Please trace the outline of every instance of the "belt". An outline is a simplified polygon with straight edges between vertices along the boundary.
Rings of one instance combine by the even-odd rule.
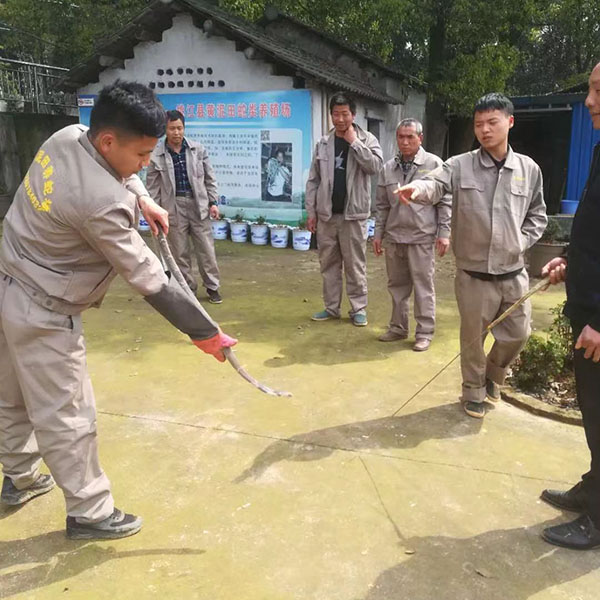
[[[192,198],[193,196],[193,192],[191,191],[187,191],[183,192],[176,192],[176,197],[181,197]]]
[[[494,274],[478,272],[471,271],[465,270],[465,273],[472,277],[480,280],[489,281],[501,281],[513,278],[522,272],[523,268],[507,273],[499,274]]]

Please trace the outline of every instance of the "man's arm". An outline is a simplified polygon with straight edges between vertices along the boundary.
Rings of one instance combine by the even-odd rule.
[[[524,238],[524,250],[528,249],[536,243],[541,237],[547,225],[548,221],[545,203],[543,199],[543,182],[541,169],[536,166],[537,172],[536,180],[533,185],[533,192],[531,201],[526,215],[521,228],[521,232]]]
[[[429,173],[425,177],[398,188],[394,193],[398,194],[400,202],[407,204],[411,201],[423,204],[436,204],[440,202],[445,195],[452,197],[452,193],[454,172],[458,164],[452,157],[440,166]]]
[[[218,194],[216,178],[208,156],[208,152],[203,148],[202,160],[204,172],[204,183],[209,203],[209,206],[218,205]]]
[[[166,234],[169,230],[168,213],[155,202],[150,194],[137,174],[133,174],[128,178],[124,180],[124,184],[127,189],[136,196],[138,205],[145,219],[149,225],[153,234],[158,236],[158,227],[160,226]]]
[[[376,221],[374,238],[373,243],[373,248],[376,255],[381,255],[382,251],[381,244],[390,210],[390,206],[387,194],[387,189],[385,184],[384,169],[382,169],[379,174],[379,179],[376,191]]]
[[[308,222],[308,229],[314,233],[316,230],[316,221],[317,217],[316,212],[316,203],[317,191],[321,181],[319,161],[317,157],[318,149],[318,144],[316,145],[306,185],[305,198],[305,207],[307,212]]]
[[[383,163],[383,154],[379,143],[375,136],[369,135],[365,144],[356,135],[354,128],[351,128],[345,138],[350,143],[350,147],[358,164],[363,171],[370,175],[376,175],[382,167]],[[354,136],[350,135],[354,132]],[[349,141],[354,137],[353,141]]]

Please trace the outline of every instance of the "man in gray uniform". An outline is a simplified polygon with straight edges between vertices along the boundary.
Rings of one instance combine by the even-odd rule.
[[[377,217],[373,247],[375,255],[380,256],[385,248],[386,266],[388,277],[388,290],[392,299],[392,314],[388,330],[379,337],[379,341],[388,342],[407,339],[408,335],[409,318],[408,303],[414,287],[414,311],[416,322],[416,340],[412,350],[427,351],[434,333],[435,321],[435,299],[434,276],[435,266],[434,243],[440,257],[444,257],[450,243],[451,196],[446,194],[436,205],[420,205],[415,203],[405,206],[399,202],[395,192],[398,186],[423,177],[444,162],[436,155],[426,152],[422,146],[423,134],[422,123],[408,117],[400,122],[396,131],[398,154],[385,164],[379,176],[376,199]]]
[[[367,326],[367,290],[366,257],[367,221],[370,212],[371,198],[370,178],[379,172],[383,162],[381,149],[377,138],[354,123],[356,108],[355,102],[345,93],[338,92],[330,99],[330,110],[334,128],[317,143],[306,187],[306,208],[308,216],[308,229],[317,235],[317,240],[322,278],[325,309],[313,315],[312,319],[318,321],[339,318],[343,287],[342,272],[346,273],[346,290],[351,307],[350,316],[355,326]]]
[[[174,257],[193,293],[197,292],[197,283],[192,273],[192,265],[190,257],[190,236],[193,245],[200,274],[211,303],[220,304],[222,300],[219,290],[220,278],[215,251],[210,218],[217,219],[219,215],[216,179],[205,148],[199,143],[186,138],[184,117],[178,110],[167,111],[166,139],[159,142],[152,154],[147,173],[146,185],[152,198],[169,213],[170,227],[168,239]]]
[[[222,334],[216,323],[205,318],[189,294],[163,272],[160,262],[136,231],[140,208],[155,233],[158,223],[167,230],[167,214],[149,198],[136,173],[149,161],[150,155],[165,127],[165,112],[151,90],[138,83],[118,82],[102,90],[92,111],[90,129],[73,124],[54,134],[41,146],[5,217],[0,252],[0,456],[4,475],[1,500],[10,505],[19,505],[52,489],[55,480],[64,493],[67,513],[67,536],[78,539],[117,538],[135,534],[141,527],[141,518],[115,509],[109,481],[98,462],[95,400],[87,371],[81,312],[91,306],[98,307],[115,275],[120,274],[146,301],[184,333],[201,349],[224,361],[222,350],[236,341]],[[53,475],[40,475],[42,458]]]
[[[401,187],[398,191],[400,201],[406,204],[411,200],[424,204],[436,204],[445,194],[452,193],[452,244],[457,266],[455,289],[461,320],[460,340],[461,344],[462,400],[465,413],[480,419],[485,416],[485,397],[497,401],[510,363],[518,356],[530,333],[530,303],[526,302],[492,331],[495,341],[487,358],[484,349],[485,336],[478,342],[478,337],[487,326],[527,291],[529,281],[524,266],[524,252],[540,238],[547,224],[546,208],[544,203],[541,169],[531,158],[515,153],[508,144],[508,134],[514,123],[512,102],[502,94],[492,93],[481,98],[474,107],[474,132],[482,148],[452,158],[424,178]]]

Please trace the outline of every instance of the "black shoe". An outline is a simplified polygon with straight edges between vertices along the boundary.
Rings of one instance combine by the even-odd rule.
[[[489,379],[486,379],[486,395],[488,399],[494,402],[498,402],[501,398],[501,393],[499,384]]]
[[[542,535],[543,539],[552,544],[572,549],[582,550],[586,550],[600,547],[600,530],[595,527],[590,517],[586,515],[582,515],[575,520],[571,522],[547,528],[543,530]]]
[[[6,476],[4,478],[0,498],[3,503],[12,506],[21,505],[40,495],[44,494],[52,490],[56,484],[51,475],[40,475],[36,481],[26,489],[20,490],[17,489],[10,478]]]
[[[572,490],[564,491],[546,489],[541,494],[540,498],[549,504],[561,509],[569,511],[581,513],[584,512],[583,504],[578,500]]]
[[[209,298],[209,302],[213,304],[219,304],[223,302],[223,300],[218,290],[215,290],[207,289],[207,293]]]
[[[142,526],[142,518],[131,514],[127,514],[115,508],[112,514],[104,520],[93,523],[78,523],[75,517],[68,516],[66,522],[66,534],[69,539],[116,539],[131,536],[139,532]]]
[[[476,418],[484,418],[486,413],[486,409],[483,402],[480,403],[471,401],[463,401],[462,405],[465,412],[470,416]]]

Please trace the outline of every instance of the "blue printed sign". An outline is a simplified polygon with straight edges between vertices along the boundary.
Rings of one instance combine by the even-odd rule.
[[[223,214],[231,217],[241,212],[246,220],[264,216],[268,221],[295,224],[302,218],[304,205],[304,190],[311,159],[311,96],[308,90],[247,92],[196,94],[158,94],[166,110],[179,110],[186,118],[186,136],[203,144],[206,148],[217,179],[220,209]],[[91,111],[90,100],[94,96],[79,96],[80,122],[88,124]]]

